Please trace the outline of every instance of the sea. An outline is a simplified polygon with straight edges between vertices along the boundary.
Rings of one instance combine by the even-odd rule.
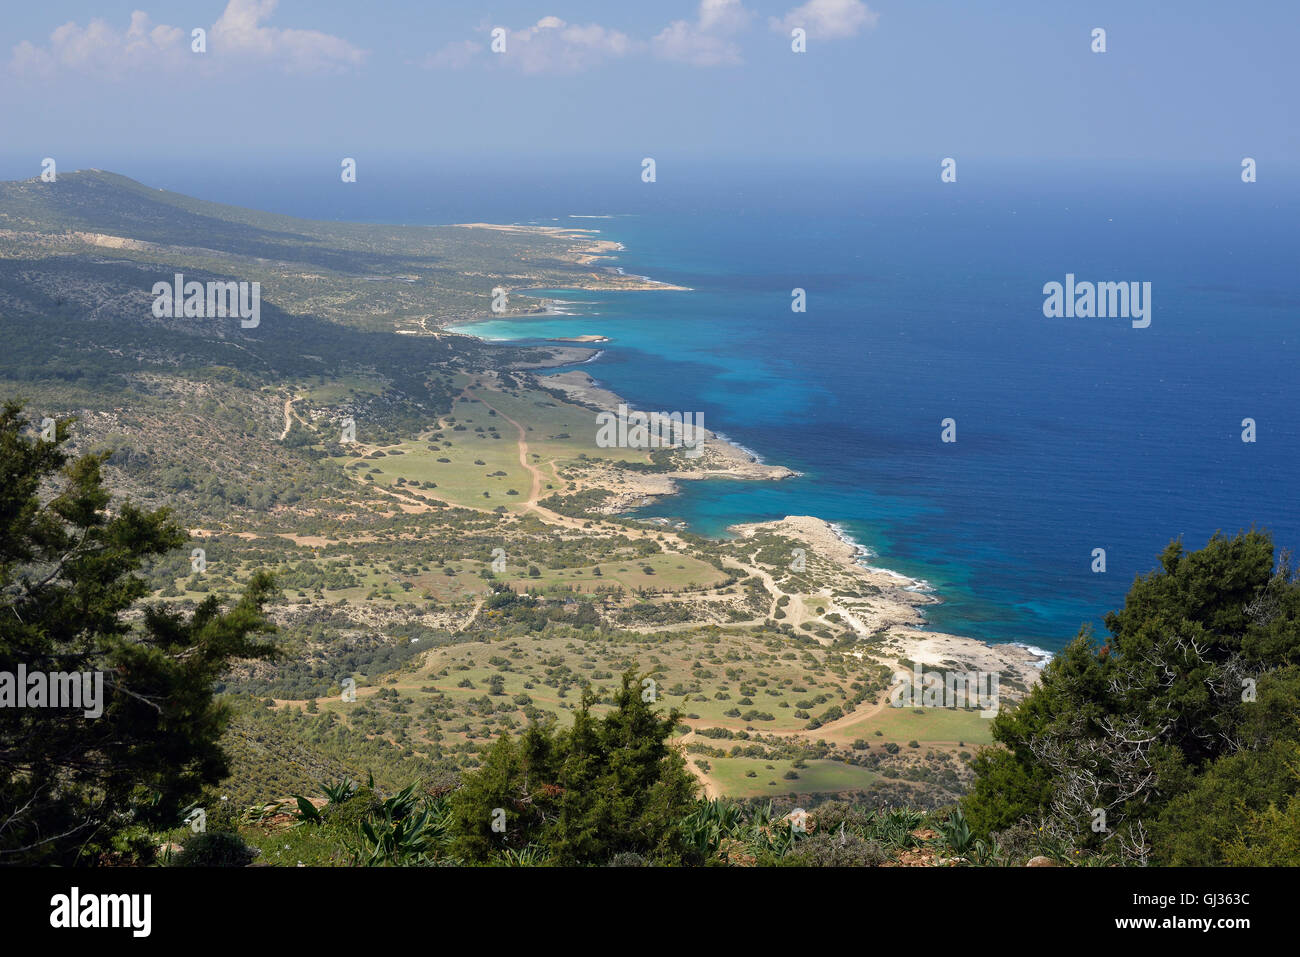
[[[1300,192],[1293,177],[1242,183],[1238,158],[1200,166],[976,160],[961,162],[956,182],[941,182],[939,159],[807,163],[660,155],[654,182],[643,182],[641,156],[535,158],[521,155],[480,161],[395,159],[360,165],[357,184],[339,184],[337,159],[242,168],[114,168],[141,181],[203,198],[311,218],[418,224],[490,221],[580,228],[624,246],[606,264],[690,291],[530,290],[557,303],[556,315],[472,323],[458,330],[488,339],[526,342],[584,335],[609,337],[582,369],[640,409],[703,413],[705,426],[799,476],[777,482],[695,481],[635,515],[679,521],[706,535],[725,536],[730,525],[803,514],[825,518],[863,548],[864,561],[905,575],[940,601],[924,608],[928,627],[992,642],[1017,642],[1053,652],[1121,606],[1134,577],[1152,572],[1170,542],[1200,549],[1213,534],[1265,528],[1280,549],[1300,546],[1296,477],[1300,464],[1300,306],[1296,257]],[[1150,283],[1150,324],[1138,329],[1129,318],[1046,317],[1045,284],[1075,282]]]

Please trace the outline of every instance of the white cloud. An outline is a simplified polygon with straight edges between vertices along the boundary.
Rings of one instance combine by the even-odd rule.
[[[285,70],[292,72],[312,72],[360,65],[366,53],[340,37],[314,30],[268,27],[261,24],[274,12],[278,0],[230,0],[223,14],[212,27],[209,39],[209,50],[220,55],[232,54],[279,62]]]
[[[134,11],[126,31],[119,31],[101,19],[91,19],[85,27],[70,21],[51,32],[48,46],[37,46],[26,40],[14,46],[10,66],[15,73],[28,76],[49,76],[63,69],[78,70],[112,76],[119,76],[131,70],[179,61],[185,50],[185,32],[176,26],[152,25],[147,13]]]
[[[701,0],[698,16],[694,23],[683,20],[673,21],[652,39],[652,47],[657,56],[699,66],[735,65],[743,62],[739,46],[728,37],[748,25],[751,15],[743,6],[740,0]]]
[[[690,63],[697,66],[735,65],[743,62],[739,48],[733,41],[702,32],[685,21],[674,21],[653,39],[653,47],[657,55],[667,59]]]
[[[770,18],[769,23],[773,30],[787,35],[794,27],[805,28],[810,39],[841,39],[856,36],[862,28],[874,28],[880,16],[859,0],[809,0],[780,18]]]
[[[190,62],[190,29],[165,25],[153,25],[148,14],[135,10],[125,31],[119,31],[100,18],[90,20],[84,27],[71,21],[53,30],[45,46],[23,40],[13,48],[9,69],[18,75],[47,76],[64,70],[115,78],[134,71],[176,67]],[[263,61],[292,72],[328,69],[360,64],[366,53],[339,37],[312,30],[270,28],[261,24],[274,11],[277,0],[231,0],[218,20],[208,31],[208,50],[203,62],[215,64],[228,55]]]
[[[532,26],[506,32],[505,52],[491,55],[491,59],[530,74],[553,73],[572,74],[628,54],[637,46],[625,33],[596,24],[581,25],[568,23],[557,16],[545,16]],[[470,41],[448,44],[425,60],[425,65],[436,67],[461,67],[480,59],[476,54],[488,52],[491,40],[479,44]]]
[[[699,26],[702,31],[734,32],[747,26],[752,16],[749,11],[745,10],[740,0],[701,0],[699,15]]]

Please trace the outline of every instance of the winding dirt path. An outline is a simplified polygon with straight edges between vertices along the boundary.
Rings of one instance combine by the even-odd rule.
[[[537,510],[538,505],[542,483],[542,474],[540,470],[528,462],[529,448],[526,439],[526,429],[523,425],[493,406],[484,399],[467,388],[462,393],[467,397],[480,403],[516,428],[519,436],[518,440],[519,462],[531,475],[532,483],[528,500],[524,503],[526,508]]]
[[[671,742],[670,746],[680,749],[689,771],[700,781],[703,791],[703,795],[707,800],[722,796],[722,789],[709,773],[697,766],[688,753],[686,745],[696,737],[696,733],[694,727],[685,734]]]
[[[473,623],[482,607],[484,600],[481,596],[476,599],[473,607],[465,621],[456,629],[456,633],[462,632]]]
[[[292,421],[292,405],[295,399],[291,397],[285,400],[283,409],[284,419],[284,426],[282,431],[279,436],[279,440],[282,441],[286,438],[290,430]]]
[[[465,399],[476,402],[491,410],[517,430],[518,461],[532,478],[529,495],[524,507],[549,524],[584,533],[592,519],[580,519],[560,514],[539,504],[544,477],[541,469],[530,463],[526,427],[497,408],[467,385],[460,393]],[[725,564],[732,570],[760,580],[772,596],[766,617],[729,623],[727,627],[756,627],[774,620],[780,598],[785,592],[780,589],[773,575],[755,562],[729,557]],[[765,732],[781,738],[817,738],[877,715],[889,706],[888,691],[883,699],[857,708],[815,730],[801,729]],[[794,594],[785,609],[790,623],[797,626],[804,621],[824,620],[824,616],[815,614],[806,601],[826,602],[827,611],[839,611],[850,620],[850,627],[865,635],[865,626],[837,607],[832,596],[820,595],[806,596]],[[721,797],[723,789],[714,777],[697,766],[687,751],[687,745],[698,738],[692,726],[689,731],[672,742],[672,746],[679,749],[689,770],[700,782],[705,798]],[[689,555],[689,547],[673,530],[664,528],[633,528],[618,526],[615,531],[630,538],[655,538],[666,551]],[[427,503],[417,503],[391,489],[372,485],[372,490],[381,492],[411,511],[429,509]],[[684,630],[698,626],[694,621],[640,629],[653,632]],[[457,632],[462,631],[476,619],[484,602],[480,596]],[[288,433],[293,398],[285,402],[286,425],[284,436]],[[544,462],[543,466],[555,467],[553,462]],[[604,524],[595,518],[598,527]]]

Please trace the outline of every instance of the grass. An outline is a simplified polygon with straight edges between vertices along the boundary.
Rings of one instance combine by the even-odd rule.
[[[876,748],[877,743],[894,742],[904,746],[908,741],[956,743],[960,741],[968,745],[989,745],[993,743],[991,732],[991,720],[980,716],[978,711],[933,708],[919,709],[920,715],[914,709],[888,707],[872,717],[856,723],[849,724],[826,736],[829,741],[848,741],[863,737]],[[877,730],[882,732],[881,736],[874,735]]]
[[[554,399],[541,391],[506,392],[477,385],[473,397],[457,396],[451,414],[441,424],[439,440],[427,436],[383,449],[388,454],[373,459],[359,454],[333,459],[360,478],[374,469],[373,482],[392,489],[400,477],[407,483],[436,483],[436,489],[414,489],[417,493],[463,507],[492,510],[499,505],[518,512],[527,500],[532,486],[532,474],[519,463],[519,431],[506,417],[521,423],[529,450],[529,463],[542,474],[541,496],[568,489],[560,473],[587,460],[621,463],[649,461],[647,452],[627,449],[600,449],[595,445],[596,423],[592,410]]]
[[[867,769],[834,761],[810,760],[804,768],[794,768],[791,761],[769,761],[746,758],[705,758],[711,767],[710,775],[728,796],[737,797],[776,796],[790,793],[803,794],[863,790],[881,779],[879,774]],[[783,775],[792,770],[800,776],[795,780],[787,780]],[[745,776],[750,770],[756,773],[755,777]],[[698,756],[692,755],[691,760],[697,760]]]

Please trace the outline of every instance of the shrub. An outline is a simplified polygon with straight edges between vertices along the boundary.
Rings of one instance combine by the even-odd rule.
[[[879,843],[864,838],[846,828],[841,831],[819,831],[811,836],[798,842],[782,860],[784,865],[808,867],[860,867],[879,866],[889,860],[889,855]]]
[[[607,865],[610,867],[645,867],[650,865],[642,855],[632,852],[620,852],[611,857]]]
[[[191,837],[185,841],[180,852],[173,858],[171,866],[186,867],[245,867],[257,856],[257,851],[246,844],[237,833],[225,831],[207,831]]]

